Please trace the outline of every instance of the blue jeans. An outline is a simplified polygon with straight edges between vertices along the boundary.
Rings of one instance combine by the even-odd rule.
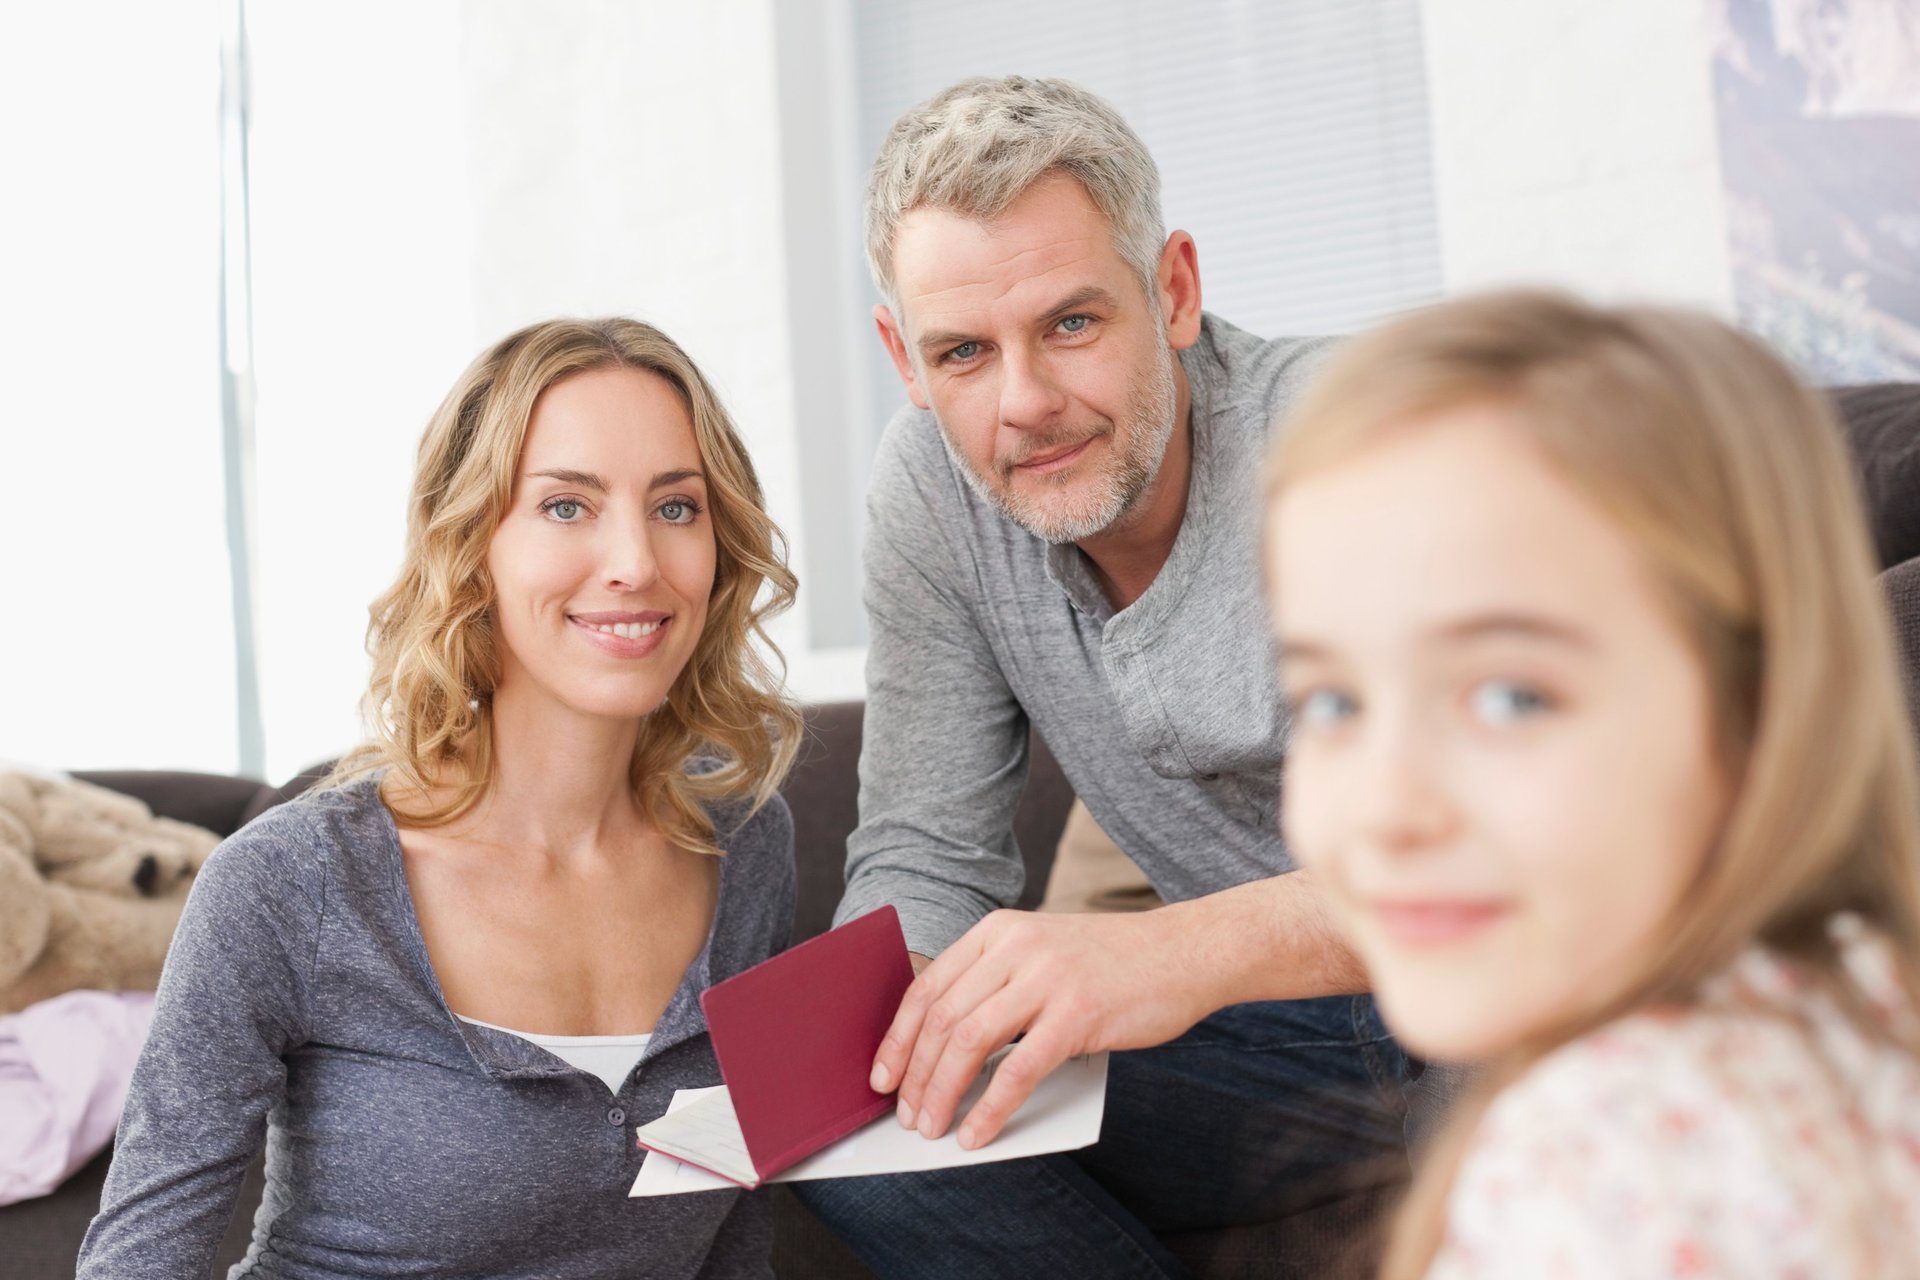
[[[961,1278],[1030,1275],[1054,1279],[1182,1276],[1184,1270],[1152,1233],[1266,1222],[1408,1176],[1407,1128],[1418,1068],[1387,1034],[1368,996],[1238,1005],[1222,1010],[1166,1045],[1112,1055],[1101,1141],[1082,1151],[929,1173],[793,1183],[794,1193],[881,1277]]]

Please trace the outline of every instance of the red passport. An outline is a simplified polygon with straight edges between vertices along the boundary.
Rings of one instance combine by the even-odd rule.
[[[708,989],[700,998],[726,1089],[639,1128],[639,1144],[751,1188],[885,1113],[894,1104],[891,1095],[875,1093],[868,1084],[874,1058],[913,975],[897,912],[890,905],[860,917]]]

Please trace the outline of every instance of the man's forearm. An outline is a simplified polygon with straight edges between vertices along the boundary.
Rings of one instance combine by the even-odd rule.
[[[1334,923],[1319,887],[1305,871],[1295,871],[1148,912],[1157,928],[1165,930],[1171,951],[1183,958],[1183,967],[1205,991],[1204,1003],[1214,1009],[1251,1001],[1307,998],[1364,992],[1370,988],[1365,970]]]

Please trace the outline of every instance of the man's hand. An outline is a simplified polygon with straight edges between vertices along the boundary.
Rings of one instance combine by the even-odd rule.
[[[1047,915],[1002,910],[989,915],[931,963],[914,954],[916,973],[876,1057],[870,1084],[879,1093],[898,1085],[900,1122],[936,1138],[951,1125],[958,1102],[989,1056],[1025,1032],[960,1127],[960,1145],[973,1149],[993,1139],[1042,1078],[1070,1057],[1107,1050],[1150,1047],[1174,1038],[1220,1008],[1247,1001],[1307,998],[1367,990],[1366,974],[1330,920],[1311,875],[1299,870],[1143,913],[1126,915]]]
[[[961,1124],[960,1145],[975,1148],[993,1139],[1042,1078],[1070,1057],[1107,1050],[1146,1047],[1175,1038],[1218,1007],[1194,963],[1175,913],[1163,910],[1131,915],[1043,915],[1012,911],[993,912],[923,969],[909,989],[876,1058],[871,1085],[882,1093],[899,1081],[900,1122],[933,1139],[947,1131],[959,1101],[990,1055],[1024,1032],[1023,1038],[996,1070],[988,1089]]]

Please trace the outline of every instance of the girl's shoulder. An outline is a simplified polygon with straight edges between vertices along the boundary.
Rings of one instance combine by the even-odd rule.
[[[1865,1204],[1880,1221],[1900,1224],[1893,1239],[1920,1239],[1920,1061],[1891,1043],[1865,1036],[1784,960],[1755,950],[1709,988],[1698,1005],[1638,1012],[1580,1037],[1549,1054],[1494,1099],[1471,1139],[1449,1206],[1449,1244],[1455,1256],[1478,1249],[1519,1254],[1557,1271],[1560,1254],[1527,1252],[1529,1239],[1541,1250],[1592,1250],[1598,1271],[1567,1262],[1565,1274],[1879,1275],[1833,1267],[1863,1237],[1857,1216]]]

